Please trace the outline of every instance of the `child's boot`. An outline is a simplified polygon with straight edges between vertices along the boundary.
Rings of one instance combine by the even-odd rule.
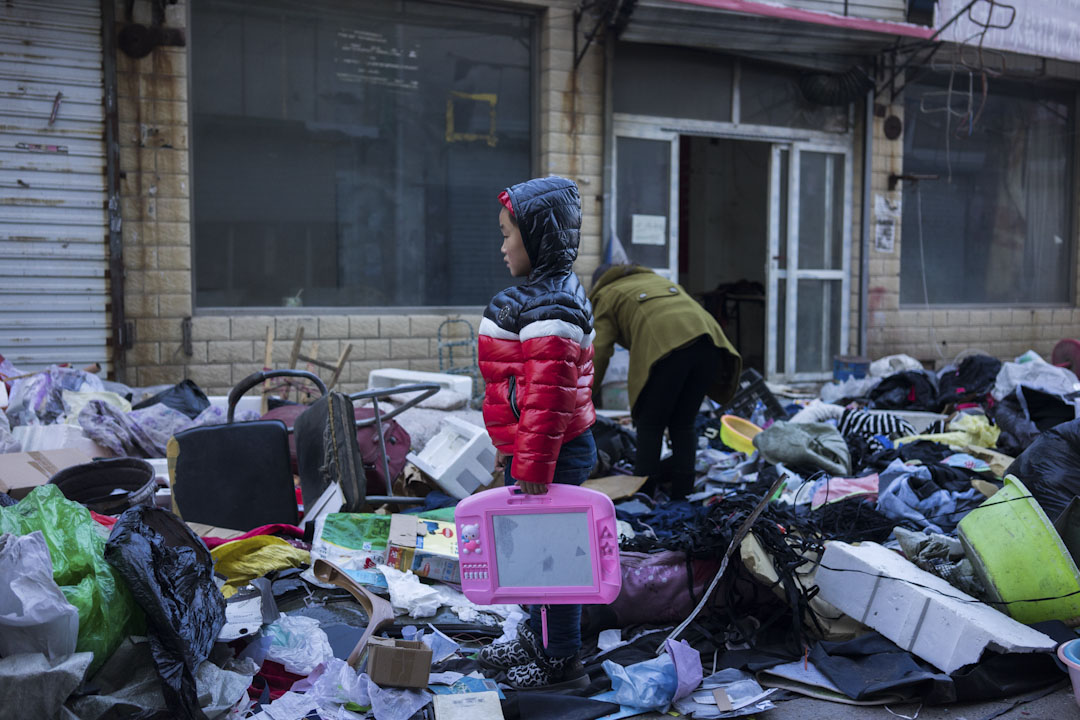
[[[560,690],[583,689],[589,686],[589,678],[576,654],[568,657],[557,658],[548,656],[541,649],[530,663],[513,667],[507,670],[508,683],[519,690]]]
[[[523,622],[519,624],[517,639],[506,643],[488,645],[479,651],[479,661],[482,666],[489,669],[503,671],[519,665],[525,665],[535,660],[538,655],[542,652],[539,648],[539,641],[527,622]]]

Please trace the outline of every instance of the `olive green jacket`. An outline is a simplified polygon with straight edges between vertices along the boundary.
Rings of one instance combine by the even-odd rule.
[[[594,393],[596,399],[616,342],[630,351],[628,390],[631,409],[645,385],[653,366],[672,352],[685,346],[704,335],[709,336],[717,347],[727,351],[726,361],[718,364],[714,381],[706,393],[717,402],[726,402],[735,394],[741,369],[741,357],[727,339],[716,320],[680,286],[642,266],[615,266],[600,276],[589,294],[593,307],[595,332]]]

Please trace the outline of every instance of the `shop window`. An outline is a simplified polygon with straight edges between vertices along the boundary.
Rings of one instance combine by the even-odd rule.
[[[984,95],[980,79],[954,75],[951,92],[947,81],[910,84],[905,91],[904,174],[938,178],[902,182],[901,249],[901,302],[905,304],[1030,304],[1071,302],[1071,279],[1074,271],[1072,226],[1074,94],[1042,86],[990,79]]]
[[[740,88],[741,114],[740,122],[744,124],[774,126],[807,129],[835,133],[846,133],[849,129],[849,105],[835,106],[823,106],[812,102],[805,97],[799,86],[800,71],[779,66],[742,62]]]
[[[729,57],[698,49],[627,43],[618,43],[615,50],[613,92],[614,112],[630,114],[727,122],[731,120],[734,61]]]
[[[368,0],[194,2],[191,27],[193,188],[196,302],[199,307],[292,306],[392,307],[481,305],[509,281],[500,256],[496,196],[502,188],[531,176],[534,14],[427,2]]]

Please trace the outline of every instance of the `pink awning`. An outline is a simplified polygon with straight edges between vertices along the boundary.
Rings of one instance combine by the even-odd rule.
[[[920,39],[930,39],[935,34],[934,28],[902,23],[890,22],[839,15],[747,0],[670,0],[673,2],[710,8],[722,11],[801,22],[865,32],[869,32]]]

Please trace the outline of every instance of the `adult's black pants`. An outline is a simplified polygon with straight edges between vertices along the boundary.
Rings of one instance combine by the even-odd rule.
[[[648,378],[631,411],[639,440],[634,474],[649,477],[648,489],[660,483],[671,482],[673,498],[683,498],[692,490],[697,441],[694,431],[694,421],[708,389],[715,382],[717,370],[723,361],[724,351],[714,345],[709,337],[703,335],[688,345],[674,351],[653,365]],[[663,433],[666,428],[669,434],[673,455],[662,470],[660,460]]]

